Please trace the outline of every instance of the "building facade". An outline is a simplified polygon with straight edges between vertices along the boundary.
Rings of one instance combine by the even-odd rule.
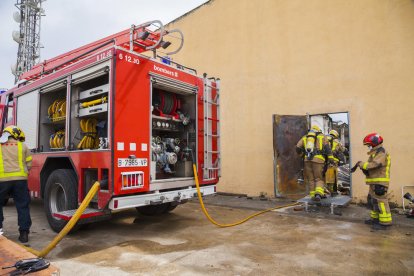
[[[414,89],[414,1],[410,0],[336,0],[332,1],[320,0],[307,1],[295,0],[286,1],[268,0],[259,1],[241,0],[212,0],[170,23],[168,27],[182,29],[186,40],[183,49],[173,60],[204,70],[210,74],[221,78],[221,118],[222,176],[218,191],[256,195],[265,193],[269,196],[275,196],[273,158],[272,114],[297,115],[349,112],[350,150],[352,162],[367,160],[366,148],[361,144],[365,135],[375,131],[384,137],[384,147],[390,152],[392,160],[390,201],[401,204],[401,186],[414,184],[410,169],[414,161],[413,123]],[[365,200],[368,189],[362,173],[355,173],[352,177],[353,197],[356,202]]]

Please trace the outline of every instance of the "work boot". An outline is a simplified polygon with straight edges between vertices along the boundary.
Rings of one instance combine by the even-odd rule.
[[[377,223],[379,224],[372,224],[371,229],[374,230],[386,230],[390,229],[391,225],[384,225]]]
[[[379,224],[379,219],[374,219],[370,218],[372,219],[366,219],[364,222],[365,224],[370,225]]]
[[[19,238],[18,238],[21,243],[27,243],[28,241],[28,237],[29,231],[23,230],[19,231],[20,233]]]

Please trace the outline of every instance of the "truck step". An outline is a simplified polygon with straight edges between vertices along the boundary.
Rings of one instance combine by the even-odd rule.
[[[106,214],[102,211],[98,209],[91,208],[87,207],[81,216],[80,219],[84,219],[93,217],[105,215]],[[53,215],[54,217],[68,221],[70,220],[77,210],[78,209],[73,209],[75,210],[68,210],[55,213],[53,213]]]

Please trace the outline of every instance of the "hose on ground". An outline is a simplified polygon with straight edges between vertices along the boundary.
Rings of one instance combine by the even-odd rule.
[[[96,181],[91,188],[79,207],[75,213],[65,226],[59,233],[43,250],[39,251],[22,245],[26,250],[39,257],[46,257],[50,251],[54,249],[59,242],[67,235],[76,224],[83,213],[95,195],[98,191],[100,187],[100,182]]]
[[[211,223],[215,224],[215,225],[223,228],[227,227],[231,227],[239,225],[255,217],[270,211],[283,208],[299,205],[301,203],[295,203],[279,206],[278,206],[261,211],[251,215],[239,221],[233,223],[223,224],[216,222],[209,214],[205,207],[200,190],[200,187],[198,178],[197,169],[195,164],[193,164],[193,169],[195,180],[197,191],[198,198],[202,209],[204,214]]]

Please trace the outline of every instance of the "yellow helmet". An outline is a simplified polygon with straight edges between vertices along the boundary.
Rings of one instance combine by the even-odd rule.
[[[329,133],[331,136],[337,139],[339,138],[339,133],[335,130],[331,130]]]
[[[311,130],[317,133],[318,133],[322,132],[321,128],[318,126],[317,125],[313,125],[311,128]]]
[[[3,132],[3,136],[10,136],[19,141],[24,142],[25,140],[25,135],[23,131],[18,127],[13,125],[11,125],[4,128]]]

